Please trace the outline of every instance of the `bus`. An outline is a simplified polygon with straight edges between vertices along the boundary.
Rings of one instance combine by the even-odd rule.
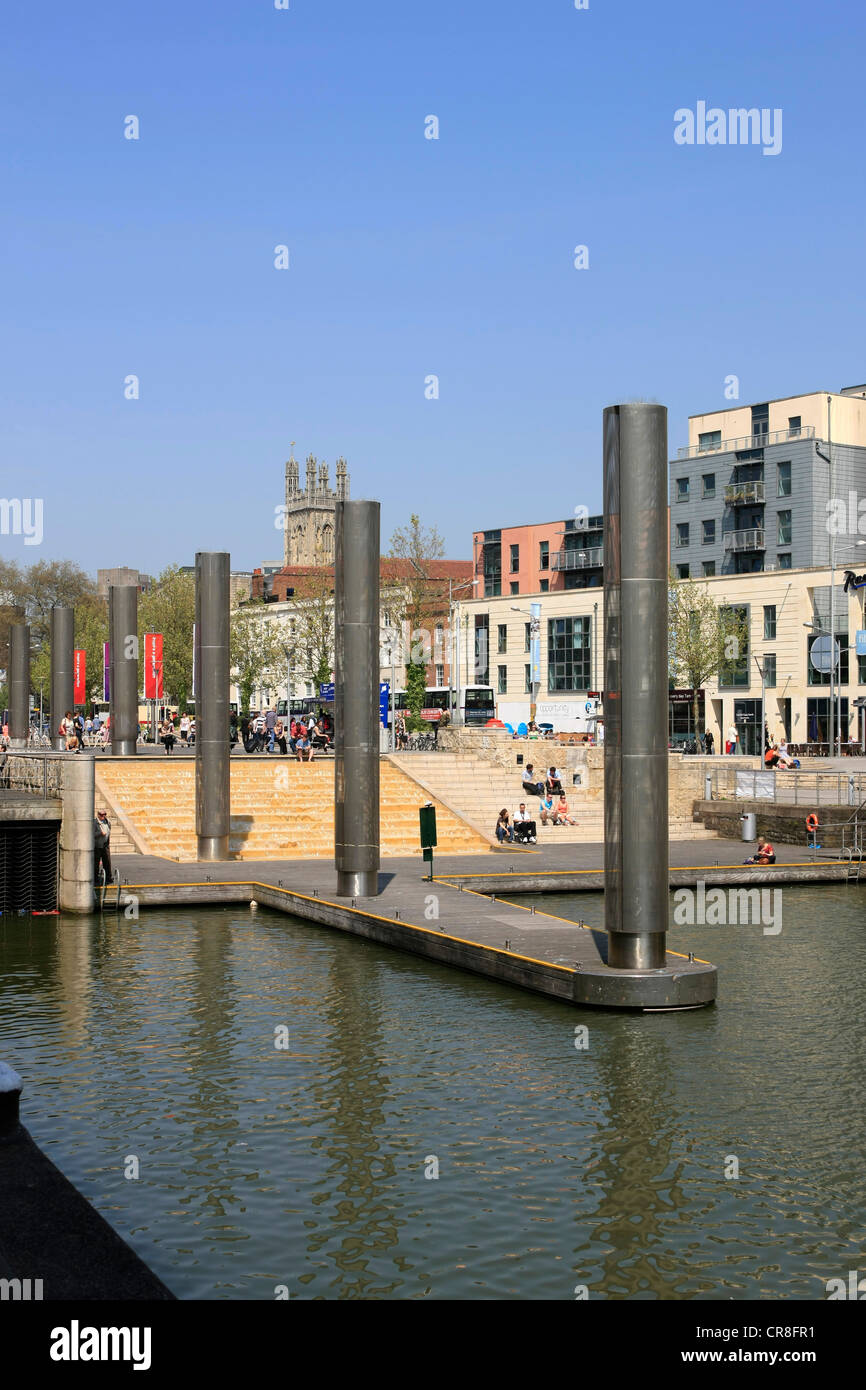
[[[495,718],[495,707],[492,686],[468,686],[460,690],[460,712],[464,725],[484,725],[491,719]],[[426,687],[423,705],[419,716],[429,723],[437,723],[448,710],[453,723],[457,710],[457,690],[441,687]],[[406,691],[397,689],[393,707],[405,716],[409,714]]]

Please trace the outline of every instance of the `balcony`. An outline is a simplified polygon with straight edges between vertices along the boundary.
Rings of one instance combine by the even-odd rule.
[[[726,486],[724,492],[726,504],[735,506],[758,503],[764,504],[765,498],[765,486],[763,482],[753,481],[747,481]]]
[[[561,550],[552,555],[552,569],[556,571],[601,567],[603,563],[603,546],[588,548],[584,550]]]
[[[695,458],[715,453],[737,452],[760,449],[798,439],[815,439],[815,430],[813,426],[802,426],[798,428],[779,430],[771,433],[754,435],[725,440],[710,446],[693,445],[678,450],[677,459]]]
[[[764,529],[754,529],[729,531],[724,533],[724,547],[726,552],[760,551],[765,550]]]

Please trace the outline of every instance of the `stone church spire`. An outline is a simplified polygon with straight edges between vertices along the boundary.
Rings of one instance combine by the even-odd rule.
[[[349,498],[349,476],[346,461],[341,455],[336,462],[335,488],[331,488],[328,463],[322,460],[321,464],[311,452],[306,459],[306,483],[302,490],[299,475],[299,465],[295,459],[293,441],[291,455],[285,469],[284,565],[314,566],[333,560],[334,518],[336,500]]]

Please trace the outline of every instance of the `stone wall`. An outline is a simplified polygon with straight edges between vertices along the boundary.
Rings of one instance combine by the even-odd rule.
[[[756,834],[768,838],[771,843],[796,845],[811,853],[811,843],[805,827],[806,807],[782,803],[769,803],[765,800],[742,800],[733,801],[697,801],[694,808],[707,828],[715,831],[724,838],[739,839],[741,835],[741,815],[753,811],[756,816]],[[842,844],[842,829],[852,814],[850,806],[838,806],[819,810],[820,822],[817,839],[821,848],[839,848]],[[748,842],[744,842],[744,858],[752,852]],[[846,837],[850,843],[851,833],[850,826]]]

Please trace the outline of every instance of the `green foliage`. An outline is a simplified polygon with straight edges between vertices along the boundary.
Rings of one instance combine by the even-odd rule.
[[[244,716],[249,713],[252,692],[258,684],[275,684],[285,667],[285,656],[280,632],[262,616],[244,607],[236,610],[232,615],[231,634],[231,662],[239,692],[240,711]]]
[[[144,634],[150,630],[163,635],[163,686],[165,701],[183,712],[192,696],[193,634],[195,619],[195,580],[192,574],[181,572],[177,565],[165,569],[149,593],[141,594],[139,605],[140,689],[144,689]]]
[[[698,690],[711,678],[735,666],[739,669],[744,661],[747,671],[749,656],[748,626],[742,612],[736,608],[719,608],[708,587],[691,580],[678,580],[671,576],[669,588],[669,671],[672,682],[694,690],[693,709],[694,728],[700,735]]]
[[[407,722],[407,727],[411,733],[426,729],[425,723],[420,717],[420,710],[424,707],[426,691],[426,664],[411,661],[406,667],[406,692],[407,706],[410,712]]]

